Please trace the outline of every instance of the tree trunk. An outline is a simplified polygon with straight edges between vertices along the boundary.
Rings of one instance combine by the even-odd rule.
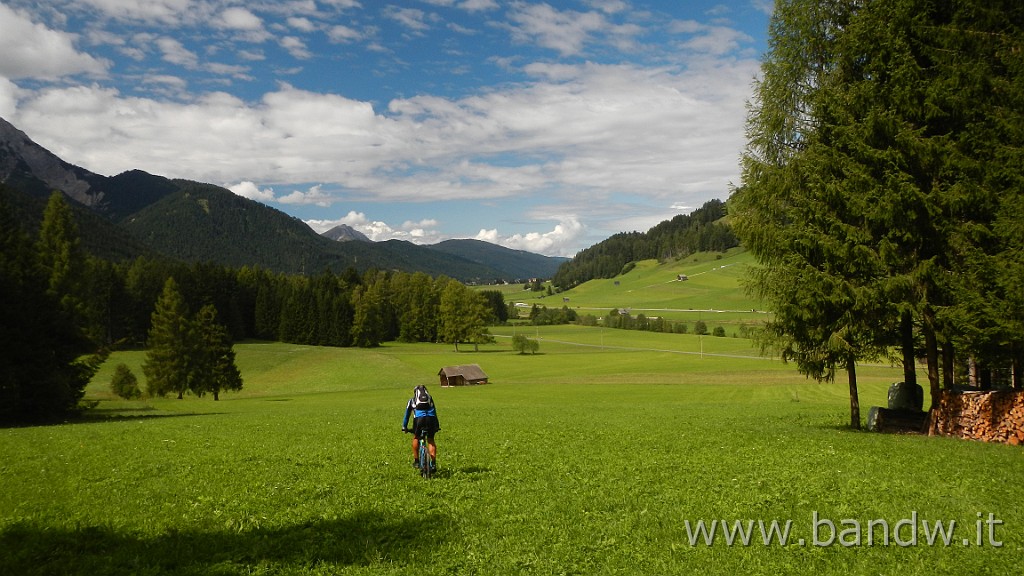
[[[943,363],[942,374],[943,388],[948,390],[953,388],[954,384],[954,351],[952,343],[948,341],[944,343],[942,350],[942,365]]]
[[[916,359],[914,347],[913,321],[910,311],[903,313],[901,317],[900,329],[901,335],[901,348],[903,360],[904,381],[907,385],[912,386],[917,384],[916,373]]]
[[[979,372],[978,385],[981,390],[992,390],[992,371],[987,363],[979,363],[978,374]]]
[[[219,399],[219,392],[216,390],[214,390],[213,393],[214,401],[218,401]]]
[[[1014,343],[1011,347],[1011,352],[1012,356],[1011,361],[1011,376],[1012,388],[1015,390],[1021,390],[1024,386],[1022,383],[1020,346]]]
[[[861,430],[861,424],[859,404],[859,396],[857,382],[855,361],[852,356],[847,361],[847,370],[849,382],[851,418],[851,427],[857,430]]]
[[[925,340],[927,362],[928,376],[930,387],[931,402],[930,409],[933,410],[938,408],[941,392],[939,374],[939,362],[936,336],[934,326],[934,314],[930,309],[926,309],[923,320],[923,329]]]

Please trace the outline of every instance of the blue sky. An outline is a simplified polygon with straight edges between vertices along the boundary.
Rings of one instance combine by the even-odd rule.
[[[0,115],[65,160],[100,174],[113,175],[131,169],[217,184],[303,219],[319,232],[345,222],[376,240],[398,238],[428,244],[451,238],[475,238],[548,255],[569,256],[618,232],[643,230],[714,198],[725,199],[739,178],[738,160],[744,145],[745,106],[764,50],[771,0],[702,1],[680,0],[280,0],[49,0],[0,0]]]

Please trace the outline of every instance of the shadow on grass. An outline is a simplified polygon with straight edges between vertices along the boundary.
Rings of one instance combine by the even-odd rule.
[[[439,466],[433,476],[434,479],[444,479],[459,478],[469,480],[478,480],[490,472],[490,468],[482,467],[465,467],[456,469],[452,469],[444,466]]]
[[[187,417],[200,417],[224,414],[221,412],[181,412],[157,411],[153,408],[133,409],[120,409],[112,408],[108,409],[94,408],[64,423],[66,424],[85,424],[152,419]]]
[[[153,419],[221,415],[223,412],[177,412],[161,411],[157,412],[154,408],[134,409],[105,409],[93,408],[69,418],[48,421],[7,423],[0,424],[0,429],[26,428],[91,424],[144,420]]]
[[[254,571],[291,572],[318,567],[366,566],[378,562],[405,564],[413,562],[422,566],[437,545],[445,542],[454,523],[438,513],[387,518],[373,512],[362,512],[343,519],[318,521],[277,528],[253,528],[242,530],[206,531],[176,530],[155,536],[126,534],[109,528],[88,526],[75,528],[52,527],[21,523],[13,525],[0,532],[0,574],[51,574],[74,575],[150,573],[173,574],[212,574],[249,573]]]

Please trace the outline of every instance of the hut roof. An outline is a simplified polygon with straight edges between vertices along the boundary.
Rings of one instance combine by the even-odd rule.
[[[468,365],[449,366],[441,368],[438,374],[443,375],[447,378],[452,378],[461,375],[465,380],[470,381],[486,380],[488,377],[477,364],[470,364]]]

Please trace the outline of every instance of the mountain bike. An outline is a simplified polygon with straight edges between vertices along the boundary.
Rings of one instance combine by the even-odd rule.
[[[420,430],[419,441],[418,466],[421,476],[425,479],[430,479],[436,471],[436,459],[432,466],[430,458],[428,444],[428,431],[425,427]],[[405,429],[404,432],[413,433],[413,430]]]

